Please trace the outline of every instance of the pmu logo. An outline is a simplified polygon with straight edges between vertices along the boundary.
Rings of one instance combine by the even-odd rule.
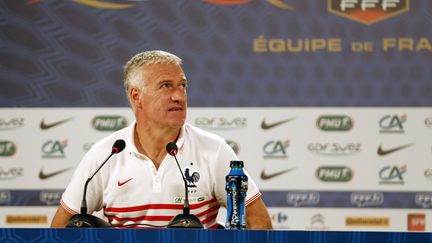
[[[68,144],[68,141],[66,140],[61,141],[59,140],[49,140],[42,145],[42,154],[43,152],[42,158],[64,158],[65,156],[65,148]]]
[[[423,208],[431,208],[432,206],[432,193],[416,193],[415,196],[415,204],[422,207]]]
[[[350,200],[352,205],[355,205],[360,208],[363,207],[378,206],[382,205],[384,201],[384,197],[383,193],[379,192],[352,192],[350,196]]]
[[[264,144],[263,148],[264,156],[262,157],[267,158],[287,158],[287,149],[290,145],[290,140],[280,141],[282,140],[271,140]]]
[[[379,172],[379,178],[382,180],[378,183],[381,184],[404,184],[403,173],[404,175],[407,171],[407,165],[403,165],[399,167],[397,166],[386,166],[382,168]]]
[[[381,118],[379,122],[379,125],[381,129],[379,132],[382,133],[404,133],[404,129],[403,125],[407,120],[407,116],[408,115],[404,114],[399,116],[397,115],[387,115]]]
[[[361,144],[359,143],[349,143],[345,144],[335,143],[310,143],[308,146],[308,151],[314,154],[326,156],[342,156],[353,155],[358,153],[361,152]]]
[[[25,126],[24,125],[24,118],[14,118],[8,119],[0,118],[0,130],[9,130],[21,127]]]
[[[16,152],[17,149],[15,144],[13,142],[9,141],[2,140],[4,141],[0,141],[0,157],[8,157],[13,156]]]
[[[127,126],[127,121],[125,117],[121,116],[107,115],[103,115],[105,116],[97,116],[92,120],[92,124],[93,128],[99,131],[116,131],[121,129]]]
[[[349,167],[343,166],[322,166],[317,169],[316,174],[317,178],[324,182],[346,182],[350,181],[353,177],[353,173],[351,169]]]
[[[232,118],[222,117],[200,117],[195,119],[195,125],[204,129],[217,130],[232,130],[246,127],[247,125],[247,118],[243,117],[236,117]]]
[[[353,125],[353,120],[349,116],[343,115],[325,115],[318,117],[318,118],[316,122],[317,127],[324,131],[348,131],[352,129]]]
[[[311,206],[318,205],[320,201],[320,196],[319,192],[303,192],[299,191],[301,192],[289,192],[287,195],[287,201],[289,205],[292,205],[296,207],[307,206]]]
[[[48,205],[58,205],[61,199],[62,193],[63,192],[55,191],[41,191],[39,194],[39,198],[41,203]]]
[[[409,11],[409,0],[328,0],[328,11],[335,14],[352,20],[358,22],[369,25],[397,15]]]

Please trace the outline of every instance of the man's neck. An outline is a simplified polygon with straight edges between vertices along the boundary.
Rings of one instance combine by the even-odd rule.
[[[174,141],[178,138],[181,128],[160,128],[141,125],[137,123],[134,129],[134,139],[135,145],[138,151],[151,159],[158,169],[162,161],[166,155],[166,145],[170,142]]]

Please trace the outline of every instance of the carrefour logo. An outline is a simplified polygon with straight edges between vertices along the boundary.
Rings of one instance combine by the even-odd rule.
[[[328,11],[337,15],[365,24],[372,24],[403,13],[409,11],[409,0],[328,0]]]
[[[16,146],[13,142],[4,140],[2,141],[0,141],[0,157],[6,157],[13,156],[16,152]]]
[[[353,119],[348,116],[344,115],[325,115],[318,117],[318,118],[316,122],[317,127],[324,131],[348,131],[352,129],[353,125],[354,124]]]
[[[121,129],[127,126],[127,122],[126,118],[122,116],[108,115],[104,115],[102,116],[97,116],[92,120],[92,124],[93,128],[99,131],[116,131]]]
[[[349,167],[343,166],[322,166],[317,169],[316,174],[317,178],[324,182],[346,182],[350,181],[353,177],[353,173],[351,169]]]

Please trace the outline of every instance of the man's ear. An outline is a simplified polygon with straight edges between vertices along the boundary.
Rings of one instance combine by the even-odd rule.
[[[132,104],[133,104],[135,108],[141,108],[140,98],[140,94],[141,92],[136,88],[134,87],[130,89],[129,94],[130,100]]]

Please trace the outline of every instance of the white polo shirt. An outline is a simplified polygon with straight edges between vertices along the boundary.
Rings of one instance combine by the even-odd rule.
[[[110,159],[95,176],[88,185],[86,200],[89,214],[102,209],[110,224],[116,227],[125,227],[129,224],[137,223],[158,226],[166,226],[173,217],[182,213],[185,189],[181,174],[173,157],[169,155],[165,157],[157,170],[152,161],[146,156],[138,152],[134,143],[135,121],[132,125],[116,132],[94,144],[85,155],[76,170],[62,197],[61,203],[64,208],[74,215],[80,212],[84,183],[97,169],[110,153],[113,143],[118,139],[125,139],[126,147],[123,152],[113,155]],[[226,207],[225,177],[230,169],[229,165],[231,160],[238,160],[237,156],[221,137],[202,130],[186,123],[182,128],[177,143],[179,149],[177,157],[183,172],[188,182],[190,213],[198,216],[205,228],[215,228],[218,210],[220,206]],[[249,177],[246,205],[250,204],[261,195],[254,181]]]

